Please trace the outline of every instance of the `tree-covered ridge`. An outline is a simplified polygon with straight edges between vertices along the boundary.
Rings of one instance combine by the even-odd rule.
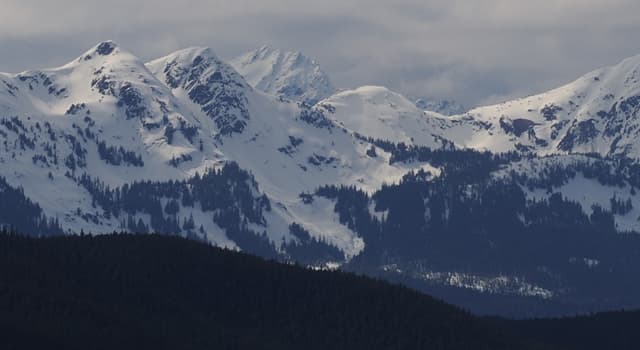
[[[639,312],[619,312],[570,318],[518,321],[490,318],[479,318],[431,297],[397,285],[337,271],[314,271],[297,266],[266,261],[259,258],[171,236],[136,235],[74,236],[37,239],[14,235],[0,229],[0,337],[4,349],[124,349],[328,349],[525,349],[585,350],[609,348],[620,350],[636,349],[640,339],[635,329],[640,318]]]
[[[509,176],[516,177],[519,182],[530,188],[557,187],[574,178],[577,174],[581,174],[588,178],[597,180],[601,185],[622,186],[626,184],[640,189],[640,160],[619,155],[604,157],[595,153],[539,156],[525,151],[514,151],[503,153],[496,153],[471,149],[459,149],[451,145],[437,149],[422,146],[410,145],[359,136],[360,139],[369,142],[384,151],[390,154],[389,163],[403,162],[407,163],[414,162],[428,163],[441,169],[449,175],[451,180],[463,177],[466,181],[481,182],[485,181],[492,173],[513,164],[528,162],[539,165],[539,169],[530,169],[530,172],[509,172]],[[372,147],[372,155],[375,155],[375,147]]]
[[[63,233],[58,223],[57,218],[47,218],[38,204],[33,202],[26,197],[22,188],[14,188],[7,183],[5,178],[0,176],[0,228],[19,230],[20,232],[24,232],[47,236],[50,235],[58,235]]]
[[[0,238],[0,331],[4,349],[138,349],[142,348],[167,349],[391,349],[528,349],[523,343],[492,328],[465,312],[409,289],[339,272],[313,271],[290,265],[283,265],[173,237],[150,235],[77,236],[52,239],[33,239],[3,234]]]
[[[572,350],[595,349],[636,349],[640,343],[640,335],[637,331],[637,324],[640,312],[636,311],[616,311],[610,312],[562,318],[522,320],[515,322],[498,320],[496,326],[515,335],[543,343],[552,343],[561,349]]]
[[[206,240],[206,230],[201,226],[197,227],[192,216],[178,216],[182,210],[190,211],[196,208],[209,215],[212,221],[223,230],[228,238],[244,251],[264,257],[295,261],[308,264],[321,264],[328,261],[341,262],[345,259],[341,251],[325,241],[312,238],[302,225],[293,222],[289,231],[295,240],[278,242],[269,239],[266,232],[267,226],[265,215],[272,210],[270,200],[265,194],[260,192],[258,185],[252,174],[242,169],[236,163],[230,162],[217,169],[213,169],[201,175],[197,174],[188,180],[160,182],[156,181],[143,181],[112,188],[84,174],[77,179],[78,183],[91,193],[94,205],[102,208],[106,217],[114,217],[121,221],[122,231],[141,233],[154,232],[169,234],[177,234],[201,240]],[[151,218],[148,222],[139,217],[141,213]]]
[[[346,258],[343,252],[336,247],[326,242],[326,240],[313,237],[310,234],[304,227],[297,223],[294,223],[289,226],[289,232],[297,239],[283,245],[284,251],[294,262],[302,264],[305,266],[321,266],[327,262],[334,263],[342,263]]]
[[[640,305],[634,296],[639,295],[640,235],[618,233],[615,221],[615,215],[626,215],[634,208],[630,199],[613,196],[607,206],[594,205],[590,211],[563,195],[560,188],[579,175],[603,185],[630,189],[633,193],[637,185],[637,162],[621,159],[584,156],[569,162],[558,162],[552,157],[533,160],[514,154],[501,155],[469,150],[422,150],[419,155],[442,169],[437,177],[422,171],[410,172],[399,183],[385,185],[378,191],[370,195],[354,187],[342,186],[327,186],[319,188],[315,195],[335,200],[335,210],[341,222],[359,234],[365,241],[365,250],[344,267],[403,282],[431,292],[436,285],[447,285],[478,290],[484,293],[527,297],[549,301],[548,306],[531,312],[544,315],[549,310],[566,309],[550,303],[568,303],[574,312],[612,309]],[[485,312],[482,302],[459,301],[468,307]],[[513,170],[517,162],[536,166],[526,172]],[[538,189],[546,191],[546,195],[539,198],[531,197],[530,192]],[[519,314],[508,307],[493,312]],[[313,201],[313,195],[306,195],[308,201]]]
[[[123,230],[140,233],[157,232],[172,234],[182,233],[193,238],[205,239],[203,227],[195,227],[192,216],[181,218],[177,215],[181,208],[193,208],[197,206],[202,211],[211,215],[211,220],[224,230],[227,235],[242,249],[262,256],[273,257],[278,255],[275,245],[266,238],[266,234],[250,229],[249,224],[265,227],[264,213],[271,210],[271,204],[266,195],[260,193],[256,182],[251,174],[243,170],[235,163],[227,163],[219,169],[213,169],[201,175],[197,174],[188,180],[160,182],[148,181],[136,182],[115,188],[108,187],[101,181],[84,174],[78,178],[78,182],[91,194],[94,204],[100,206],[107,217],[115,217],[121,220]],[[149,223],[135,217],[139,214],[147,214],[150,219]]]

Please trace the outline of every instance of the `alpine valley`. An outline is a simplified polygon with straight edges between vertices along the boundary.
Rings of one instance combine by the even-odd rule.
[[[225,63],[208,48],[189,48],[146,63],[109,40],[100,43],[61,68],[0,75],[0,225],[22,232],[47,235],[122,232],[175,234],[266,257],[318,268],[342,269],[405,284],[481,314],[513,316],[554,316],[604,310],[640,307],[640,74],[640,56],[627,59],[618,65],[594,71],[563,87],[542,94],[449,116],[421,109],[426,103],[415,103],[385,87],[371,86],[338,91],[316,62],[302,54],[264,47]]]

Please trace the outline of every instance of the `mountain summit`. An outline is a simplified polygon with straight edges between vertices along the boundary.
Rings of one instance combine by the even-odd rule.
[[[264,46],[234,59],[230,63],[253,87],[264,92],[294,101],[304,102],[311,105],[332,94],[335,90],[328,76],[320,67],[318,63],[299,52],[293,51],[285,51],[268,46]]]
[[[162,58],[157,59],[147,64],[148,69],[168,86],[173,91],[180,90],[194,103],[201,106],[201,110],[209,116],[214,121],[219,133],[227,136],[233,133],[239,133],[243,131],[250,117],[249,113],[247,93],[252,89],[239,74],[228,64],[218,59],[210,48],[200,48],[196,47],[178,51]]]
[[[459,143],[472,148],[483,148],[494,151],[525,150],[540,154],[595,153],[605,156],[625,156],[640,158],[640,90],[640,55],[626,59],[615,66],[595,70],[566,85],[547,92],[490,106],[476,108],[455,119],[473,130],[473,135],[464,139],[456,138]],[[476,126],[472,127],[462,121],[472,119]]]

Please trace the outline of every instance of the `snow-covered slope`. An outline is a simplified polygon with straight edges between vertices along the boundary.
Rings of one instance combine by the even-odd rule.
[[[109,232],[122,229],[122,223],[117,218],[106,215],[103,209],[96,206],[90,194],[80,186],[80,177],[85,176],[102,181],[106,186],[115,187],[143,180],[162,181],[173,179],[185,179],[216,165],[216,153],[206,154],[199,149],[200,142],[206,143],[207,137],[203,132],[200,116],[191,113],[187,105],[173,95],[170,89],[150,72],[141,61],[112,42],[103,42],[88,51],[72,62],[59,68],[2,76],[3,84],[12,87],[1,94],[2,124],[0,138],[4,139],[0,160],[0,175],[13,185],[23,187],[26,195],[41,206],[47,216],[58,218],[63,228],[73,231]],[[201,223],[209,234],[209,239],[222,245],[233,245],[209,219]],[[184,164],[178,164],[178,160],[185,160]]]
[[[327,110],[331,119],[337,124],[342,126],[351,131],[366,137],[411,145],[415,144],[438,148],[447,143],[442,131],[450,122],[443,116],[435,114],[428,115],[403,96],[386,88],[378,86],[365,86],[352,90],[342,91],[322,101],[318,105]]]
[[[323,108],[308,108],[292,102],[282,101],[258,91],[245,87],[243,91],[249,117],[241,132],[215,141],[214,148],[228,160],[235,161],[242,167],[251,171],[265,193],[277,203],[275,207],[276,215],[270,219],[270,229],[281,232],[286,231],[286,225],[292,222],[302,223],[314,234],[323,236],[352,255],[362,249],[362,242],[343,226],[337,223],[331,203],[319,199],[310,205],[303,203],[299,196],[302,192],[312,192],[320,186],[328,184],[354,185],[369,192],[376,190],[385,182],[395,182],[412,168],[406,165],[389,165],[389,155],[379,149],[374,157],[366,151],[376,147],[343,129],[328,117],[328,111]],[[205,73],[193,79],[191,72],[204,62],[216,62],[207,65],[225,66],[209,50],[197,49],[188,49],[151,62],[147,66],[171,87],[174,95],[189,100],[194,113],[207,111],[187,89],[195,84],[192,79],[209,81],[208,75],[215,75],[214,70],[198,70]],[[174,77],[165,73],[180,65],[182,84],[172,84]]]
[[[451,136],[459,143],[469,147],[489,149],[494,151],[523,150],[530,150],[538,154],[567,153],[597,153],[601,155],[624,155],[636,158],[640,157],[640,145],[637,141],[640,131],[640,121],[638,114],[640,110],[640,55],[626,59],[616,66],[600,69],[587,74],[575,81],[557,89],[537,95],[486,107],[477,108],[454,118],[464,131]],[[477,126],[470,128],[466,121],[476,122]]]
[[[199,111],[203,112],[214,121],[216,134],[223,135],[229,135],[243,132],[250,118],[247,94],[251,93],[251,88],[237,72],[227,64],[219,60],[209,48],[191,48],[176,52],[166,57],[158,59],[147,64],[149,69],[172,90],[177,90],[183,93],[180,97],[191,101],[200,107]]]
[[[318,101],[331,95],[335,90],[328,76],[315,61],[305,56],[301,52],[285,51],[272,48],[268,46],[264,46],[258,49],[240,56],[229,62],[237,71],[244,76],[248,83],[257,89],[272,95],[294,101],[305,102],[312,105]]]
[[[66,142],[71,147],[83,146],[84,150],[72,149],[76,164],[81,162],[88,172],[98,174],[110,183],[117,184],[121,175],[112,178],[111,173],[127,173],[127,181],[139,179],[161,179],[181,176],[182,172],[176,169],[158,172],[151,166],[112,167],[106,166],[96,156],[98,144],[103,143],[107,146],[121,146],[138,155],[145,164],[163,164],[175,155],[196,150],[197,146],[185,138],[178,138],[173,142],[167,142],[165,135],[169,129],[194,127],[198,125],[197,117],[186,110],[183,105],[166,86],[155,78],[136,57],[120,49],[113,42],[103,42],[74,61],[60,68],[40,71],[28,71],[9,78],[15,86],[14,94],[4,95],[5,99],[2,104],[3,116],[15,115],[24,126],[16,134],[32,137],[33,149],[27,144],[24,154],[55,142],[59,148]],[[66,155],[65,150],[58,149],[57,155]]]
[[[4,140],[0,160],[0,173],[11,185],[23,187],[27,196],[43,207],[46,216],[59,218],[64,229],[71,231],[109,232],[126,228],[121,219],[110,215],[81,184],[85,175],[112,188],[141,181],[184,181],[231,161],[251,172],[257,181],[256,196],[264,193],[274,204],[262,223],[251,223],[253,232],[264,233],[276,244],[292,239],[288,228],[291,223],[299,223],[313,235],[335,245],[351,257],[363,249],[362,239],[338,222],[331,201],[320,199],[305,204],[299,196],[304,192],[312,192],[325,184],[352,185],[370,192],[376,190],[385,182],[395,182],[413,167],[429,167],[425,165],[388,164],[390,155],[368,143],[328,118],[326,110],[284,101],[253,89],[231,66],[221,61],[209,48],[192,48],[179,51],[146,64],[111,42],[104,42],[91,49],[72,62],[60,68],[1,76],[0,108],[2,115],[0,138]],[[235,246],[234,242],[211,219],[212,214],[199,209],[181,206],[176,214],[181,218],[193,216],[196,227],[202,226],[208,240],[220,245]],[[154,218],[142,213],[133,218],[151,226]]]
[[[515,151],[545,155],[553,154],[596,153],[602,155],[623,155],[635,158],[640,157],[640,146],[637,141],[640,125],[638,114],[640,107],[640,55],[627,59],[615,66],[596,70],[562,87],[540,94],[495,105],[477,108],[465,113],[453,113],[458,107],[451,103],[429,103],[422,100],[412,103],[402,96],[382,87],[365,87],[339,92],[320,102],[317,106],[324,106],[330,118],[338,124],[359,135],[397,142],[434,147],[451,142],[457,146],[499,152]],[[234,61],[234,65],[246,76],[251,84],[270,94],[280,96],[273,77],[296,75],[300,70],[293,65],[280,64],[284,53],[268,48],[263,48]],[[312,91],[316,97],[315,88],[304,88],[299,91]],[[447,119],[443,115],[453,115]]]

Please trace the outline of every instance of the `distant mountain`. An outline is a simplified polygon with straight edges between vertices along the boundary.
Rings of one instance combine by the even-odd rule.
[[[320,69],[306,58],[265,48],[254,53],[255,62],[278,62],[274,82],[298,85],[304,93],[286,97],[277,90],[264,90],[206,48],[187,48],[146,63],[111,41],[102,42],[62,67],[12,74],[0,74],[0,225],[35,234],[137,232],[157,232],[175,234],[263,256],[320,268],[340,268],[405,283],[481,313],[543,316],[640,306],[640,234],[640,166],[637,140],[638,58],[632,58],[615,67],[598,70],[562,88],[544,94],[451,116],[423,110],[399,93],[374,85],[334,93],[323,79],[312,79]]]
[[[339,92],[325,100],[321,101],[320,105],[329,110],[327,114],[336,124],[344,127],[352,132],[368,137],[387,140],[392,142],[428,146],[434,148],[442,147],[446,139],[440,136],[440,124],[433,119],[426,117],[425,113],[403,96],[384,87],[376,86],[365,86],[352,90],[348,90]]]
[[[286,248],[280,245],[320,242],[337,247],[349,257],[363,249],[362,240],[346,227],[336,222],[330,202],[319,200],[312,205],[304,203],[298,195],[328,183],[356,184],[374,190],[390,179],[399,180],[408,169],[405,165],[390,165],[383,155],[372,157],[366,154],[373,145],[337,127],[324,109],[283,101],[255,90],[232,68],[207,48],[185,49],[145,64],[109,40],[97,45],[72,62],[59,68],[2,76],[0,138],[2,146],[0,175],[14,188],[22,187],[24,194],[42,208],[43,214],[50,219],[57,218],[61,228],[68,232],[110,232],[118,230],[173,232],[198,237],[222,246],[267,249],[273,254]],[[206,189],[194,187],[194,178],[204,188],[210,181],[240,181],[237,188],[225,189],[227,200],[202,203],[196,197]],[[306,236],[297,237],[289,231],[293,223],[302,224]],[[190,200],[185,202],[176,191],[187,191]],[[240,235],[230,239],[229,229]],[[224,207],[230,211],[223,215],[218,211]]]
[[[264,46],[258,49],[240,56],[230,61],[231,65],[244,76],[248,83],[257,89],[266,93],[290,100],[308,103],[312,105],[334,93],[335,89],[330,81],[329,77],[316,62],[299,52],[291,51],[285,51],[267,46]]]
[[[460,143],[470,147],[487,149],[493,151],[526,150],[539,154],[596,153],[603,156],[625,156],[635,158],[640,157],[640,145],[637,141],[640,131],[638,112],[640,108],[640,55],[626,59],[616,66],[599,69],[585,75],[577,80],[562,87],[541,94],[490,106],[476,108],[457,118],[460,130],[467,130],[462,138],[453,138]]]
[[[440,114],[449,116],[462,114],[468,110],[465,107],[458,103],[454,101],[450,100],[434,100],[421,98],[415,99],[415,104],[419,109],[427,111],[435,112]]]

